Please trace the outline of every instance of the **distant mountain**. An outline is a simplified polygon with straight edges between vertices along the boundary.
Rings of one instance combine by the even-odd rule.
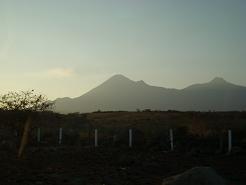
[[[242,110],[246,110],[246,87],[235,85],[226,81],[222,78],[218,78],[218,77],[207,83],[192,85],[182,90],[151,86],[142,81],[133,81],[122,75],[115,75],[97,87],[85,94],[76,98],[60,98],[55,101],[55,111],[63,113],[80,112],[91,112],[99,110],[104,111],[117,111],[119,110],[134,111],[138,109],[165,110],[196,111],[206,111],[210,110],[223,111]]]

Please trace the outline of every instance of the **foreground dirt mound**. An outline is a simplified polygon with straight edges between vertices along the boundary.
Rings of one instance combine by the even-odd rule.
[[[174,176],[168,178],[163,181],[162,185],[225,185],[227,184],[225,180],[216,173],[212,168],[208,167],[195,167],[181,174]]]

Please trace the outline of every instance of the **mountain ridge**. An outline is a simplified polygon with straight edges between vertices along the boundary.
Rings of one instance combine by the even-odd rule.
[[[63,113],[80,112],[91,112],[99,110],[106,111],[116,111],[120,110],[131,111],[138,109],[166,110],[170,109],[184,111],[190,110],[195,111],[218,110],[218,111],[239,110],[246,110],[246,87],[233,84],[220,77],[216,77],[207,83],[194,84],[183,89],[174,89],[155,86],[150,85],[141,80],[139,81],[134,81],[120,74],[118,74],[113,76],[98,86],[86,93],[76,98],[59,98],[55,100],[55,111]]]

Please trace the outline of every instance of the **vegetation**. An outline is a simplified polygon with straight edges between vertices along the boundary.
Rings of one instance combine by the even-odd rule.
[[[34,90],[32,90],[30,91],[10,92],[6,94],[0,96],[0,108],[4,110],[8,110],[27,111],[42,111],[50,109],[53,105],[53,103],[48,101],[48,100],[44,95],[35,93]]]
[[[48,110],[52,105],[52,103],[48,101],[46,97],[43,95],[34,93],[34,89],[30,91],[12,92],[8,93],[0,96],[0,108],[4,110],[11,111],[21,111],[28,112],[28,116],[27,116],[23,131],[22,137],[18,153],[18,157],[21,157],[28,141],[28,139],[29,133],[33,118],[33,113]]]
[[[15,132],[22,133],[29,113],[24,111],[0,110],[0,162],[3,167],[1,173],[4,184],[34,184],[39,181],[45,184],[137,184],[161,184],[162,178],[171,176],[195,166],[212,166],[235,184],[245,184],[246,180],[244,174],[245,170],[246,132],[246,112],[185,112],[169,111],[163,112],[159,111],[119,112],[98,112],[87,114],[81,114],[77,113],[64,115],[48,111],[42,111],[32,117],[32,124],[30,124],[28,147],[25,151],[25,158],[21,160],[16,160],[15,153],[22,137],[15,136]],[[229,155],[225,155],[227,151],[227,129],[231,129],[233,138],[233,152]],[[169,128],[173,128],[174,138],[174,151],[170,153]],[[133,129],[133,148],[128,148],[128,128]],[[98,128],[99,145],[98,149],[94,149],[94,128]],[[59,128],[63,128],[63,138],[60,146],[58,141]],[[41,129],[41,141],[37,142],[37,128]],[[16,174],[13,178],[12,174]]]
[[[242,151],[246,149],[246,136],[245,138],[246,129],[245,125],[246,121],[246,112],[185,112],[169,111],[163,112],[159,111],[137,112],[98,112],[87,114],[81,114],[77,113],[65,115],[51,112],[44,111],[39,113],[37,117],[33,117],[30,132],[29,144],[33,146],[58,146],[58,136],[59,128],[63,128],[63,140],[62,145],[77,146],[93,146],[94,140],[94,129],[98,128],[99,145],[110,147],[128,147],[128,128],[133,129],[133,142],[134,148],[145,148],[161,150],[170,150],[169,129],[172,128],[174,133],[174,140],[175,150],[183,152],[222,153],[227,152],[227,130],[231,128],[233,135],[233,147],[240,147]],[[25,121],[24,112],[0,111],[0,127],[6,129],[11,127],[16,130],[19,128],[24,129],[21,123]],[[41,142],[37,144],[37,128],[41,128]]]

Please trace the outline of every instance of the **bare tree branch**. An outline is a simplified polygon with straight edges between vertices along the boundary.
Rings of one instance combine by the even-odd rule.
[[[32,91],[11,92],[8,93],[3,95],[0,95],[0,108],[6,110],[14,110],[33,111],[43,111],[51,109],[53,107],[53,103],[49,101],[48,100],[46,96],[39,94],[35,94],[34,90],[30,90]]]

